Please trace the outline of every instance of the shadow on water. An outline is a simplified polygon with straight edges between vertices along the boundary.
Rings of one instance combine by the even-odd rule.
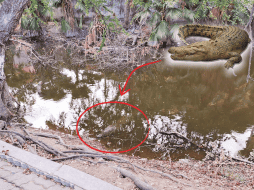
[[[36,127],[60,129],[69,133],[75,129],[76,122],[80,115],[89,107],[98,103],[112,101],[126,102],[137,107],[145,113],[150,123],[150,133],[146,141],[139,147],[127,153],[142,157],[167,159],[168,155],[175,160],[188,156],[198,159],[204,158],[205,153],[190,146],[181,140],[174,137],[161,135],[158,131],[177,131],[200,145],[212,142],[224,148],[232,155],[240,154],[247,157],[254,147],[253,138],[250,127],[254,124],[254,80],[246,84],[247,66],[236,72],[237,76],[225,75],[225,69],[221,67],[214,68],[208,67],[199,68],[189,67],[182,67],[170,64],[166,61],[144,67],[136,71],[129,81],[126,89],[131,89],[126,95],[120,96],[118,85],[123,86],[128,76],[128,73],[109,73],[97,72],[84,68],[61,62],[58,68],[37,66],[37,74],[25,73],[21,70],[13,67],[14,54],[8,49],[5,70],[7,81],[13,93],[21,103],[25,113],[24,118]],[[139,144],[145,137],[149,127],[143,114],[131,107],[121,104],[103,104],[90,109],[81,119],[79,123],[79,130],[81,134],[89,134],[90,138],[95,139],[107,126],[112,125],[116,126],[116,130],[109,136],[98,140],[110,151],[121,151],[129,149]],[[247,65],[248,61],[241,63]],[[252,68],[252,78],[254,69]]]

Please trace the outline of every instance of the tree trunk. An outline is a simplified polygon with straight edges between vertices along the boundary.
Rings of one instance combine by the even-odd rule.
[[[132,20],[135,15],[136,15],[137,11],[137,6],[133,6],[135,7],[131,8],[131,15],[130,16]]]
[[[126,0],[125,5],[125,11],[124,26],[127,30],[128,29],[129,23],[130,8],[130,1],[128,0]]]
[[[28,2],[28,0],[5,0],[0,8],[0,41],[2,44],[7,42],[11,33],[16,27],[26,6]]]
[[[5,50],[5,45],[4,45],[8,40],[11,34],[11,32],[13,32],[17,25],[26,6],[29,1],[27,0],[5,0],[5,1],[1,3],[0,12],[0,98],[0,119],[3,120],[8,121],[9,119],[13,114],[10,110],[13,108],[12,102],[12,98],[13,98],[9,92],[8,87],[8,86],[5,81],[6,78],[4,72]]]

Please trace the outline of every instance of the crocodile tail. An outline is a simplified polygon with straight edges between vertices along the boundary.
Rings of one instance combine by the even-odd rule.
[[[184,26],[180,26],[178,35],[183,42],[188,45],[190,45],[186,42],[185,38],[189,36],[200,36],[205,37],[212,38],[212,39],[219,36],[222,32],[225,27],[215,26],[204,25],[196,24],[188,24]]]

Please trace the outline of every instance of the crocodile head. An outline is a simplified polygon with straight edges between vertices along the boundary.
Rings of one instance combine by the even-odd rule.
[[[167,51],[172,54],[171,57],[174,60],[185,60],[198,61],[202,61],[209,60],[208,55],[209,54],[208,47],[210,47],[206,45],[206,41],[201,41],[203,42],[197,42],[186,46],[176,47],[172,47]]]

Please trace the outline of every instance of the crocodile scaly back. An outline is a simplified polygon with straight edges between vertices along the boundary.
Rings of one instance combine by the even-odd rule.
[[[241,62],[242,58],[240,54],[245,50],[249,43],[251,41],[247,32],[235,26],[221,26],[197,25],[193,25],[189,24],[179,28],[179,35],[180,39],[188,46],[172,47],[168,50],[171,54],[171,58],[175,60],[181,60],[204,61],[208,61],[222,59],[228,59],[225,65],[226,69],[227,68],[233,67],[234,64]],[[190,36],[199,36],[212,38],[208,41],[197,42],[189,45],[185,39]]]

